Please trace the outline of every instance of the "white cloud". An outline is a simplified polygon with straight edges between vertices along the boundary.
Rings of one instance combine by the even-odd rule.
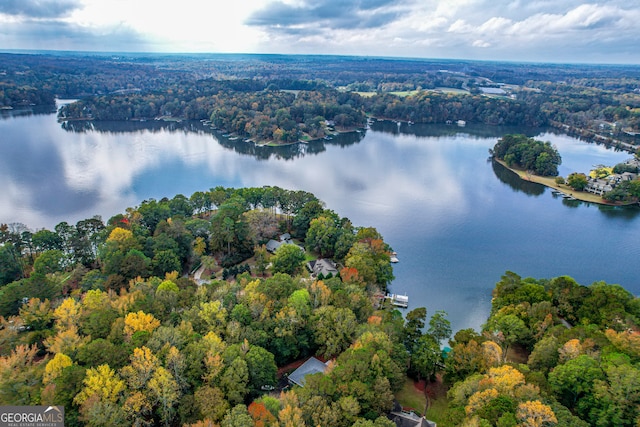
[[[640,17],[640,4],[621,0],[582,1],[577,0],[433,0],[426,2],[418,0],[263,0],[235,0],[231,2],[216,0],[181,0],[179,4],[154,0],[65,0],[58,2],[43,0],[10,0],[0,7],[0,45],[6,48],[46,48],[126,50],[293,53],[320,53],[468,58],[472,59],[583,60],[586,52],[597,61],[609,58],[609,62],[640,62],[637,28]],[[41,1],[49,6],[41,10],[36,7]],[[555,54],[553,47],[562,48],[563,53]],[[97,41],[101,34],[105,40]]]

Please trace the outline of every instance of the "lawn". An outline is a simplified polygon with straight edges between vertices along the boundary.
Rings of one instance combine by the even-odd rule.
[[[417,413],[421,415],[423,414],[426,403],[426,398],[423,390],[418,389],[412,379],[406,378],[403,388],[396,394],[396,398],[403,408],[408,409],[413,409]]]
[[[446,394],[447,390],[442,381],[441,375],[438,375],[438,380],[426,385],[427,391],[430,397],[430,406],[425,417],[429,420],[436,422],[439,427],[450,427],[446,422],[446,415],[449,403]],[[406,378],[404,386],[395,396],[398,401],[404,409],[413,409],[416,414],[423,415],[426,402],[426,398],[424,392],[424,382],[420,383],[415,383],[411,378]]]

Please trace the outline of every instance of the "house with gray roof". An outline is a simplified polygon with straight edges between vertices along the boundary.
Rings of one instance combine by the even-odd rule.
[[[279,236],[279,240],[272,239],[267,242],[266,247],[267,251],[271,253],[275,253],[275,252],[281,245],[286,244],[296,244],[292,241],[290,233],[285,233]]]
[[[326,277],[331,274],[331,276],[335,276],[339,273],[337,268],[337,264],[333,261],[328,259],[316,259],[318,260],[313,260],[307,263],[307,267],[311,273],[311,277],[317,277],[322,273],[322,277]]]
[[[305,383],[305,377],[308,375],[318,373],[325,373],[328,367],[329,362],[325,363],[319,360],[314,357],[311,357],[292,373],[288,377],[290,383],[300,386],[300,387],[304,387]]]
[[[418,416],[415,412],[411,411],[404,410],[400,404],[395,400],[394,406],[390,413],[386,416],[395,423],[397,427],[437,427],[437,424],[435,422],[428,420],[424,417]]]

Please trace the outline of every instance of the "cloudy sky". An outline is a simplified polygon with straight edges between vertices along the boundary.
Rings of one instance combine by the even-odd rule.
[[[0,0],[0,49],[35,49],[113,51],[297,53],[335,54],[528,61],[610,63],[640,63],[640,2],[634,0],[283,0]]]

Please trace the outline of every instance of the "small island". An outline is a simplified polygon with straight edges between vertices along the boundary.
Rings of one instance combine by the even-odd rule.
[[[640,181],[638,175],[640,164],[637,154],[633,159],[612,167],[608,167],[601,165],[590,171],[588,175],[578,172],[571,173],[566,179],[558,175],[557,166],[561,164],[561,157],[555,148],[548,142],[541,142],[520,134],[516,135],[506,135],[498,141],[490,153],[493,159],[518,175],[521,179],[541,184],[552,189],[567,198],[592,203],[617,206],[635,204],[640,198]]]

